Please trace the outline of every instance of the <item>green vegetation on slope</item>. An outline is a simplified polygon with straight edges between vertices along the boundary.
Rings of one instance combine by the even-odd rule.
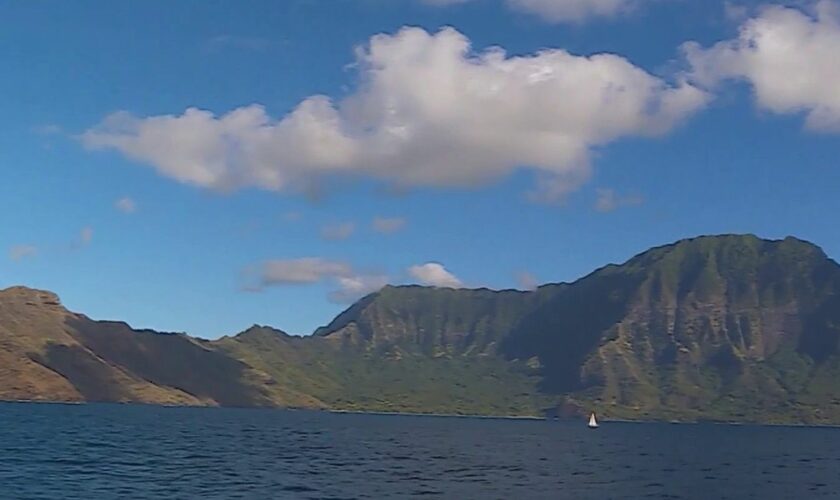
[[[750,235],[693,238],[643,253],[621,266],[608,266],[571,286],[569,296],[561,295],[509,336],[508,354],[521,357],[546,349],[540,356],[546,366],[545,388],[556,393],[566,393],[581,406],[601,408],[601,412],[626,418],[672,418],[767,421],[840,421],[834,399],[840,385],[824,382],[837,374],[831,366],[838,353],[836,321],[840,288],[840,268],[813,245],[791,238],[780,241],[764,241]],[[598,320],[593,314],[575,318],[561,312],[585,306],[603,313]],[[819,399],[806,396],[820,389]]]
[[[321,405],[335,410],[459,414],[538,415],[546,400],[536,391],[537,375],[533,369],[518,361],[507,361],[496,356],[447,355],[429,356],[404,351],[395,346],[388,350],[361,351],[336,339],[319,337],[295,338],[270,328],[254,327],[235,337],[223,339],[215,343],[223,350],[268,374],[281,386],[303,392],[318,400]]]
[[[215,404],[233,406],[285,406],[345,410],[498,415],[575,414],[595,409],[605,417],[657,419],[840,423],[840,267],[814,245],[792,238],[773,242],[748,235],[704,236],[649,250],[620,265],[609,265],[571,284],[547,285],[532,292],[440,289],[414,286],[385,288],[360,300],[310,337],[294,337],[267,327],[256,326],[238,335],[210,342],[180,336],[133,330],[121,323],[96,322],[63,309],[53,294],[18,288],[0,291],[0,398],[146,402],[168,404]]]

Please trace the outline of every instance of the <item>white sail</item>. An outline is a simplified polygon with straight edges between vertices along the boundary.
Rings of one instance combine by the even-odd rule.
[[[597,428],[598,424],[594,413],[591,413],[588,425],[591,428]]]

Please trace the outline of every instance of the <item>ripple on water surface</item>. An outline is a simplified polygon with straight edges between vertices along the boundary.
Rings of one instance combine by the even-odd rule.
[[[835,473],[840,457],[840,429],[745,426],[607,423],[594,433],[578,422],[561,422],[347,414],[290,411],[174,408],[110,405],[0,404],[0,499],[159,499],[168,498],[237,499],[380,499],[384,498],[523,499],[598,499],[621,498],[691,499],[726,498],[786,499],[805,494],[810,498],[840,498],[840,474]]]

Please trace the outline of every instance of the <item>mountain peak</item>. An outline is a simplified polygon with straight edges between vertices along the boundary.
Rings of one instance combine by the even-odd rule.
[[[293,337],[280,330],[256,323],[236,336],[213,341],[196,341],[184,335],[164,335],[135,330],[120,322],[95,322],[80,314],[67,314],[53,293],[19,286],[0,291],[0,365],[18,378],[0,377],[0,399],[140,401],[186,404],[257,405],[295,405],[356,410],[532,415],[551,408],[602,408],[615,418],[709,418],[840,422],[840,390],[834,382],[840,375],[840,267],[815,244],[793,237],[770,241],[753,235],[724,234],[684,239],[643,252],[622,264],[608,265],[572,283],[544,285],[533,291],[388,286],[359,300],[311,337]]]
[[[61,302],[58,295],[50,291],[31,288],[23,286],[13,286],[0,290],[0,300],[5,301],[9,301],[24,302],[30,305],[55,306],[61,306]]]
[[[285,338],[290,336],[285,331],[269,326],[254,324],[253,325],[233,337],[241,340],[245,339],[259,337],[268,335],[281,337]]]
[[[620,266],[607,266],[612,268],[619,267],[629,268],[646,267],[659,263],[667,265],[688,259],[709,258],[713,257],[718,260],[735,261],[745,264],[751,259],[759,259],[777,258],[789,262],[800,261],[804,259],[827,259],[826,255],[820,247],[810,242],[790,236],[780,240],[764,239],[752,234],[721,234],[700,236],[679,240],[669,244],[652,248],[636,255]]]

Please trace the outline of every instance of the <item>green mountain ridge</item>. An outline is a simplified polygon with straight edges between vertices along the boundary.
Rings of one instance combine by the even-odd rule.
[[[166,404],[316,408],[350,411],[385,411],[490,415],[578,415],[594,409],[606,417],[629,419],[727,420],[790,423],[840,423],[840,267],[815,245],[798,239],[764,240],[750,234],[695,237],[648,250],[619,265],[609,264],[574,282],[544,285],[533,291],[388,286],[358,301],[309,337],[298,337],[258,324],[237,335],[206,342],[186,335],[133,330],[124,323],[95,321],[64,309],[54,294],[19,287],[0,291],[0,399],[139,402]]]

